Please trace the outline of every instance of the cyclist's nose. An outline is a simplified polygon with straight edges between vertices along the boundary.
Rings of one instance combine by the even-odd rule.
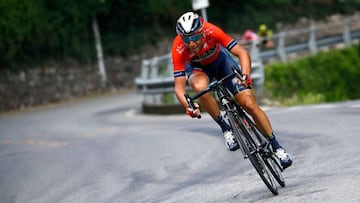
[[[197,46],[196,42],[192,41],[189,42],[189,47],[192,47],[193,48]]]

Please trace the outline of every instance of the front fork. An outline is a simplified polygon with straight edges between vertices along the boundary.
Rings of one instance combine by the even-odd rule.
[[[222,89],[221,91],[216,91],[216,95],[223,108],[226,112],[226,116],[227,115],[231,113],[232,114],[234,118],[238,117],[238,121],[243,123],[237,123],[237,128],[241,128],[240,125],[243,125],[249,133],[252,138],[255,142],[254,144],[256,145],[256,150],[261,153],[265,153],[269,150],[267,145],[270,144],[267,142],[263,143],[264,141],[256,134],[259,132],[254,132],[253,126],[253,122],[248,120],[247,115],[238,115],[242,113],[242,109],[238,108],[235,104],[232,103],[232,99],[230,95]],[[240,145],[240,148],[244,156],[244,159],[248,157]],[[241,130],[239,131],[242,137],[243,135]],[[263,146],[264,143],[267,146]],[[234,127],[236,126],[231,126]]]
[[[221,89],[223,90],[220,90],[216,91],[216,95],[218,100],[221,104],[223,108],[224,111],[225,109],[227,120],[229,117],[233,117],[234,118],[238,116],[237,110],[233,103],[232,102],[231,96],[227,93],[223,92],[226,90]],[[239,141],[237,139],[238,144],[240,145],[240,149],[243,155],[244,159],[248,158],[248,157]],[[244,136],[241,130],[239,130],[239,131],[241,135],[239,136]],[[227,121],[230,125],[231,125],[231,122]],[[231,126],[232,128],[237,127],[235,126]],[[232,114],[232,116],[229,116],[229,114]],[[241,125],[239,122],[237,125]],[[236,128],[240,128],[240,126],[236,126],[238,127]],[[233,132],[234,134],[234,129]],[[237,138],[240,139],[242,138]]]

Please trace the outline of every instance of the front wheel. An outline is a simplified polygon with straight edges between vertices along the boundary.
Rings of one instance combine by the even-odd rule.
[[[254,167],[265,184],[268,188],[274,195],[278,195],[278,191],[276,183],[272,175],[272,173],[271,169],[267,163],[267,161],[263,159],[263,157],[258,153],[256,153],[252,155],[254,156],[249,157],[249,158],[251,162]]]
[[[233,130],[234,135],[236,139],[240,145],[240,147],[245,154],[246,154],[250,161],[253,166],[265,184],[268,188],[274,195],[278,194],[277,186],[275,180],[274,180],[271,172],[268,167],[263,158],[257,150],[257,146],[256,144],[245,127],[240,123],[242,123],[239,117],[230,112],[228,112],[228,116],[230,124]]]
[[[276,157],[271,147],[269,145],[267,149],[264,150],[270,150],[270,156],[267,156],[263,157],[265,163],[272,174],[273,176],[279,184],[280,186],[285,187],[285,182],[282,173],[283,170],[280,162],[279,158]],[[260,132],[256,127],[252,120],[248,119],[247,120],[248,125],[250,125],[253,133],[255,134],[257,139],[261,141],[259,142],[266,142],[265,139],[266,139]]]
[[[269,169],[276,180],[279,184],[280,186],[285,187],[285,183],[284,179],[282,175],[282,168],[280,164],[280,161],[273,153],[272,156],[264,160]]]

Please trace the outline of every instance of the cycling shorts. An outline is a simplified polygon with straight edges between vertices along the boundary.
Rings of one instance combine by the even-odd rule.
[[[229,52],[223,47],[221,47],[220,52],[218,58],[214,60],[211,64],[206,65],[194,64],[186,64],[186,73],[189,78],[191,74],[195,72],[205,72],[209,79],[209,81],[218,80],[228,75],[233,73],[232,68],[233,67],[235,67],[241,74],[241,68],[238,63],[234,60]],[[245,87],[241,85],[240,80],[234,77],[224,82],[225,85],[233,95],[235,95],[240,92],[246,89],[249,89],[249,87]]]

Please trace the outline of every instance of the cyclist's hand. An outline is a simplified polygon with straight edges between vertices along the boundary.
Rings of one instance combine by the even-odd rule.
[[[200,112],[199,105],[196,103],[194,103],[195,109],[193,109],[189,106],[186,107],[186,112],[189,116],[193,118],[198,117],[200,116]]]
[[[244,74],[242,77],[242,85],[246,87],[251,87],[252,85],[252,79],[250,74]]]

